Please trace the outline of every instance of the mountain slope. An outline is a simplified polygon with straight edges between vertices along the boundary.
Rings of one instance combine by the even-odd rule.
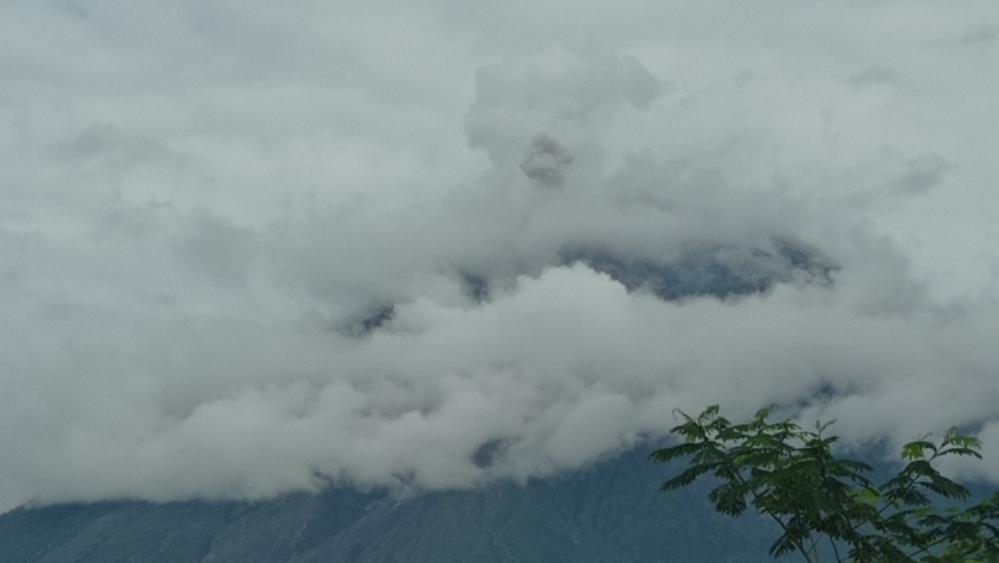
[[[676,469],[648,463],[641,449],[584,470],[526,484],[503,483],[472,491],[433,492],[398,500],[381,491],[363,492],[340,487],[316,495],[298,494],[262,502],[218,502],[198,501],[157,504],[142,502],[106,502],[17,509],[0,517],[0,561],[75,562],[301,562],[338,561],[383,562],[401,561],[552,562],[626,561],[739,562],[769,561],[766,548],[776,535],[767,521],[755,516],[734,520],[716,514],[705,500],[707,486],[666,494],[657,493],[657,485]]]

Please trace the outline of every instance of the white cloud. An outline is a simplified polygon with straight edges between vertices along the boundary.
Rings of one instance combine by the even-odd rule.
[[[841,11],[815,6],[780,7],[725,4],[726,11],[658,3],[524,5],[526,28],[507,6],[426,10],[375,2],[365,9],[323,5],[134,4],[114,11],[86,1],[6,5],[0,26],[11,47],[0,54],[0,288],[0,449],[0,508],[31,498],[46,502],[126,496],[165,500],[196,496],[254,498],[338,482],[391,487],[471,487],[496,478],[524,479],[579,467],[672,427],[672,408],[696,409],[718,401],[736,417],[771,403],[802,409],[803,418],[840,419],[836,428],[854,443],[883,437],[896,442],[953,425],[982,426],[987,449],[999,449],[995,436],[999,317],[988,261],[999,239],[990,222],[996,133],[980,126],[994,117],[997,84],[978,70],[989,55],[992,4],[969,5],[967,15],[927,4],[863,4]],[[649,270],[680,262],[704,269],[687,278],[719,283],[734,271],[764,284],[764,293],[665,301],[565,257],[572,248],[620,257]],[[824,255],[822,272],[795,265],[780,244]]]

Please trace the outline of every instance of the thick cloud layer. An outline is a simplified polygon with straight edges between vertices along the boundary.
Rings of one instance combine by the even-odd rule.
[[[993,4],[967,5],[966,14],[932,4],[858,4],[843,13],[776,2],[713,9],[640,2],[620,7],[570,5],[476,10],[371,4],[364,10],[315,4],[135,3],[123,6],[66,1],[15,3],[0,9],[0,32],[11,46],[0,54],[0,316],[0,509],[22,502],[110,498],[262,497],[337,483],[398,488],[469,488],[496,479],[526,479],[580,467],[671,429],[673,411],[720,403],[736,417],[774,403],[805,420],[832,419],[850,443],[897,442],[956,424],[981,433],[988,452],[999,452],[999,303],[992,288],[999,231],[990,225],[999,133],[981,126],[994,120],[999,82],[979,71],[999,56]],[[998,456],[973,470],[999,481]]]

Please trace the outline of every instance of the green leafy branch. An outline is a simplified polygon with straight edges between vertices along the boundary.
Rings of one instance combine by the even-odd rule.
[[[751,507],[776,522],[782,533],[769,548],[773,557],[796,553],[811,563],[831,557],[838,563],[883,562],[999,562],[999,494],[967,508],[939,508],[939,500],[967,501],[971,495],[966,487],[942,475],[933,464],[947,455],[981,458],[979,440],[951,429],[937,443],[925,438],[906,444],[901,451],[906,464],[898,474],[879,486],[866,477],[872,466],[860,461],[835,457],[832,447],[838,438],[825,434],[831,423],[817,424],[814,430],[806,430],[790,420],[771,421],[768,408],[760,411],[747,423],[735,424],[723,417],[715,404],[694,418],[677,410],[683,422],[672,430],[683,439],[681,444],[653,451],[650,458],[661,463],[686,460],[689,467],[661,485],[663,492],[684,487],[709,474],[720,483],[707,495],[718,511],[729,516],[740,516]]]

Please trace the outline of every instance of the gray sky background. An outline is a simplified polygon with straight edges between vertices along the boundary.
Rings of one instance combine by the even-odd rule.
[[[838,418],[836,429],[853,443],[903,441],[959,423],[980,432],[989,457],[970,471],[999,482],[999,225],[999,158],[999,8],[995,2],[588,2],[113,2],[9,1],[0,6],[0,501],[0,511],[27,500],[46,502],[128,496],[161,500],[204,497],[258,498],[335,482],[394,487],[473,487],[497,478],[528,479],[582,466],[674,426],[671,410],[720,403],[736,417],[771,403],[802,409],[802,420]],[[581,243],[667,260],[691,241],[756,246],[775,236],[808,242],[842,266],[828,287],[796,279],[755,297],[665,302],[581,265],[556,265],[559,248]],[[385,304],[396,304],[396,316],[374,334],[359,337],[350,327]],[[492,293],[482,304],[466,295],[460,272],[488,278]],[[484,444],[492,463],[475,463]]]

